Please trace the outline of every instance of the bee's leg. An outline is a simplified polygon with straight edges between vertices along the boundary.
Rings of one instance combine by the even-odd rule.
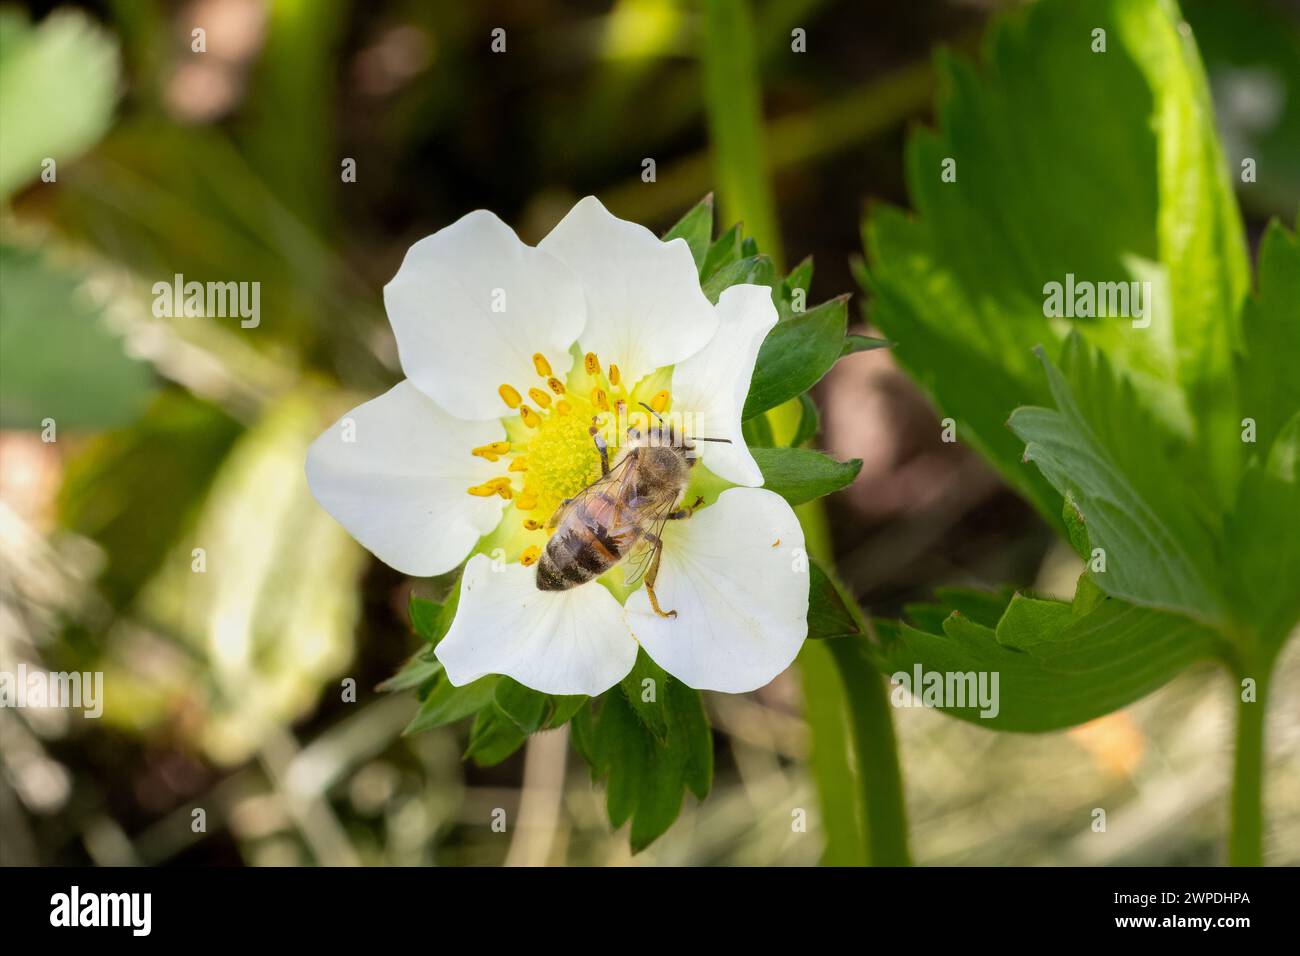
[[[698,496],[691,506],[674,511],[665,516],[667,520],[681,520],[689,518],[693,513],[704,501],[704,497]]]
[[[663,545],[662,540],[658,536],[646,533],[645,538],[652,543],[653,551],[650,564],[644,579],[646,592],[654,612],[660,617],[672,619],[677,617],[677,611],[673,610],[665,612],[660,606],[654,589],[659,569]]]
[[[589,429],[589,433],[592,437],[601,460],[602,477],[607,477],[610,470],[607,447],[606,443],[599,433],[598,429],[594,423],[597,420],[593,418],[593,424]]]

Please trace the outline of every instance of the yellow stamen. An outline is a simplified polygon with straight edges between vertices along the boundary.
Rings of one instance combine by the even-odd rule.
[[[520,563],[525,566],[530,566],[537,562],[541,554],[541,548],[535,544],[525,549],[520,556]]]
[[[565,394],[565,385],[557,378],[553,377],[548,380],[548,385],[552,391],[557,395],[561,395]]]
[[[508,384],[502,384],[498,389],[498,393],[509,408],[513,409],[518,408],[522,401],[522,398],[518,391]]]
[[[587,352],[584,358],[585,368],[588,374],[592,376],[599,375],[601,370],[600,363],[595,353]]]
[[[618,386],[620,379],[620,373],[617,365],[612,363],[609,367],[608,378],[611,386]]]
[[[490,488],[496,494],[506,500],[511,500],[514,495],[510,478],[502,476],[492,479],[480,486]]]
[[[523,521],[523,527],[527,530],[531,531],[540,530],[543,526],[541,522],[532,518],[528,518]]]
[[[519,410],[520,416],[526,426],[530,428],[537,428],[541,421],[539,414],[527,405],[520,405]]]
[[[514,472],[522,472],[527,470],[527,460],[525,456],[520,456],[511,461],[507,471]]]
[[[517,508],[522,511],[530,511],[537,506],[538,496],[533,492],[525,491],[520,494],[515,503]]]
[[[531,399],[542,408],[547,408],[551,405],[552,399],[547,393],[536,387],[531,387],[528,392]]]
[[[567,415],[572,409],[571,404],[565,400],[561,399],[556,404],[556,412],[560,415]]]
[[[544,378],[548,378],[552,376],[552,369],[545,356],[540,353],[533,354],[533,363],[538,375]]]
[[[470,487],[467,489],[468,493],[478,497],[491,497],[497,494],[497,487],[490,482]]]
[[[662,413],[667,406],[670,400],[670,393],[666,390],[661,390],[654,395],[650,402],[651,408],[657,413]]]
[[[597,387],[592,390],[591,399],[593,404],[602,411],[609,411],[610,407],[607,394],[604,389]]]
[[[495,462],[499,457],[509,453],[510,449],[510,443],[505,441],[500,441],[481,446],[472,450],[472,455],[485,458],[490,461]]]

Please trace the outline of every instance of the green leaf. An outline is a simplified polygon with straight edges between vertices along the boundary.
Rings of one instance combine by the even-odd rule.
[[[1242,416],[1255,422],[1255,442],[1263,460],[1289,420],[1300,407],[1300,240],[1274,220],[1266,230],[1259,248],[1257,294],[1245,303],[1243,315],[1244,354],[1238,358]]]
[[[991,591],[960,587],[936,588],[936,597],[946,605],[949,610],[955,611],[987,627],[994,628],[1008,607],[1013,597],[1013,590],[1006,588]]]
[[[840,356],[847,322],[846,295],[826,302],[785,322],[778,322],[765,339],[760,349],[741,419],[749,419],[806,391],[818,382]]]
[[[771,422],[766,415],[759,415],[742,423],[742,436],[747,447],[751,450],[758,448],[770,448],[775,446],[775,438]]]
[[[994,712],[983,718],[978,701],[958,707],[956,698],[934,701],[944,712],[988,729],[1021,732],[1044,732],[1072,726],[1109,713],[1157,689],[1194,661],[1218,652],[1220,639],[1211,630],[1180,616],[1135,606],[1110,597],[1095,604],[1095,592],[1082,584],[1074,605],[1015,596],[994,628],[947,606],[935,608],[939,613],[908,623],[879,622],[878,629],[886,644],[885,659],[896,680],[905,678],[915,687],[917,667],[921,668],[923,691],[927,674],[952,675],[954,690],[961,675],[971,675],[963,689],[976,687],[980,675],[985,675],[985,691],[991,691],[993,674],[998,681]],[[894,690],[895,706],[903,705],[905,694]],[[928,629],[937,617],[942,622],[939,631]]]
[[[419,688],[437,678],[442,672],[442,664],[435,658],[428,656],[428,649],[414,655],[398,673],[377,686],[377,691],[394,692]]]
[[[495,706],[525,735],[532,734],[542,726],[551,707],[547,695],[527,687],[508,677],[502,676],[498,681],[495,689],[494,700]]]
[[[1034,462],[1060,494],[1069,496],[1086,527],[1089,544],[1105,551],[1106,569],[1099,582],[1108,593],[1147,607],[1180,611],[1208,623],[1222,623],[1225,612],[1211,519],[1194,492],[1195,477],[1178,468],[1180,445],[1134,407],[1133,392],[1113,375],[1107,362],[1072,336],[1062,359],[1070,379],[1044,358],[1044,365],[1058,409],[1021,408],[1011,417],[1010,426],[1026,443],[1025,460]]]
[[[755,255],[726,264],[702,283],[702,291],[711,303],[716,305],[722,292],[734,285],[745,283],[771,285],[774,280],[774,270],[770,259],[763,255]]]
[[[566,724],[578,714],[590,699],[583,695],[573,695],[551,697],[552,710],[546,721],[545,729],[555,729]]]
[[[840,462],[819,451],[805,448],[767,448],[758,447],[749,449],[764,476],[764,487],[779,494],[794,506],[829,494],[851,484],[861,469],[862,459],[853,459],[847,462]]]
[[[1075,501],[1072,493],[1067,492],[1064,498],[1062,517],[1070,544],[1077,555],[1086,561],[1090,559],[1091,549],[1085,520]]]
[[[1017,593],[1013,597],[1001,619],[995,625],[995,637],[999,643],[1008,647],[1024,650],[1043,642],[1057,639],[1073,618],[1071,605],[1055,600],[1040,600]]]
[[[614,828],[631,821],[629,840],[634,852],[642,850],[667,830],[679,813],[684,790],[690,790],[699,800],[707,796],[712,776],[712,738],[699,693],[666,675],[641,651],[635,669],[616,691],[611,691],[578,714],[574,721],[574,745],[591,767],[593,780],[607,780],[607,811]]]
[[[423,700],[415,717],[405,729],[403,734],[410,734],[455,722],[478,712],[493,702],[498,678],[493,675],[483,677],[467,685],[456,687],[443,674],[432,692]]]
[[[1229,191],[1200,63],[1173,4],[1154,0],[1104,0],[1085,4],[1047,0],[1000,19],[985,43],[983,72],[960,60],[940,59],[943,81],[936,130],[913,134],[906,156],[908,188],[916,216],[877,206],[865,227],[873,324],[896,343],[895,357],[959,424],[958,431],[1053,523],[1060,522],[1060,500],[1034,472],[1020,468],[1018,445],[1002,426],[1013,407],[1045,404],[1046,390],[1028,351],[1039,344],[1054,356],[1071,326],[1097,345],[1132,382],[1147,411],[1189,440],[1221,501],[1240,450],[1226,447],[1236,436],[1224,420],[1235,408],[1226,363],[1247,278],[1244,236]],[[1151,281],[1151,326],[1137,329],[1128,317],[1051,319],[1044,317],[1045,284],[1065,281],[1068,274],[1084,281]],[[1100,27],[1110,42],[1104,54],[1091,52],[1089,38]],[[955,181],[943,181],[944,160],[954,160]]]
[[[634,714],[656,741],[662,743],[668,739],[668,709],[661,703],[670,679],[666,672],[643,651],[639,651],[632,669],[619,686]]]
[[[741,225],[736,223],[720,235],[709,245],[699,271],[702,283],[714,276],[718,271],[739,261],[742,257],[742,244]]]
[[[894,343],[888,340],[876,338],[858,334],[848,334],[842,344],[840,355],[841,357],[859,352],[891,347]]]
[[[494,705],[485,707],[477,713],[463,757],[473,759],[478,766],[485,767],[496,765],[515,753],[525,742],[527,734],[519,728],[515,721],[500,708]]]
[[[798,447],[813,440],[820,431],[820,414],[815,402],[806,392],[798,397],[801,409],[801,416],[795,432],[790,442],[790,446]]]
[[[438,622],[441,615],[442,605],[427,599],[421,598],[412,594],[408,602],[408,613],[413,631],[424,640],[432,644],[442,635],[438,631]]]
[[[834,582],[816,561],[810,561],[810,569],[808,624],[808,639],[820,639],[862,636],[861,629]]]
[[[412,594],[408,601],[408,613],[413,631],[429,645],[415,654],[397,674],[380,684],[377,689],[391,692],[416,689],[421,698],[427,698],[436,681],[442,674],[442,668],[432,650],[450,626],[458,599],[459,586],[454,583],[447,604],[440,604]]]
[[[0,367],[0,428],[42,429],[45,418],[53,419],[58,429],[99,428],[126,424],[141,414],[158,389],[151,368],[125,355],[121,339],[108,329],[101,309],[86,298],[82,289],[86,277],[54,264],[40,251],[0,243]],[[7,129],[4,135],[6,154],[12,138]]]
[[[33,29],[17,11],[0,10],[0,56],[0,127],[4,132],[4,148],[0,152],[0,201],[21,186],[41,175],[44,158],[56,159],[58,176],[64,176],[64,165],[94,144],[108,128],[119,89],[119,56],[113,39],[81,11],[57,10]]]
[[[713,196],[711,192],[686,214],[662,237],[665,242],[680,238],[686,241],[700,274],[704,276],[705,259],[710,247],[713,225]]]
[[[1235,509],[1228,520],[1226,553],[1233,555],[1229,573],[1237,606],[1248,613],[1248,617],[1268,647],[1279,647],[1300,622],[1300,512],[1300,412],[1295,413],[1273,442],[1267,463],[1252,463],[1244,473]]]
[[[811,292],[811,284],[814,272],[814,264],[812,255],[806,257],[789,272],[783,281],[783,290],[787,298],[791,297],[796,289],[801,290],[806,297]]]

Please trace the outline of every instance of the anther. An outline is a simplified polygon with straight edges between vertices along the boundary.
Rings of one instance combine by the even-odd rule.
[[[489,482],[471,487],[467,489],[468,493],[474,496],[481,497],[491,497],[497,494],[497,487],[493,484]]]
[[[608,378],[611,386],[619,386],[620,374],[617,364],[610,364],[608,372]]]
[[[512,460],[508,468],[508,471],[513,472],[523,472],[527,470],[527,459],[523,456],[519,456]]]
[[[594,376],[599,375],[601,370],[600,363],[594,352],[587,352],[584,358],[585,369],[589,375]]]
[[[560,415],[568,415],[572,409],[571,403],[561,398],[556,404],[556,412]]]
[[[520,563],[525,566],[530,566],[537,562],[541,554],[541,548],[535,544],[526,548],[522,553],[520,557]]]
[[[518,391],[508,384],[502,384],[498,389],[498,393],[509,408],[513,409],[518,408],[522,401],[522,398]]]
[[[522,511],[530,511],[537,506],[538,499],[536,493],[529,491],[524,491],[518,497],[515,503],[517,508]]]
[[[670,393],[666,390],[661,390],[654,395],[650,402],[651,408],[657,413],[662,413],[667,406],[670,400]]]
[[[537,428],[541,421],[539,414],[527,405],[520,405],[519,410],[520,416],[526,426],[530,428]]]
[[[565,394],[565,386],[558,378],[553,377],[549,378],[547,383],[549,388],[557,395],[561,395]]]
[[[540,353],[535,353],[532,358],[534,366],[538,375],[544,378],[548,378],[552,376],[552,368],[544,355]]]
[[[551,404],[552,400],[550,395],[538,388],[533,387],[528,390],[529,397],[542,408],[548,408]]]
[[[510,443],[505,441],[491,443],[473,449],[471,453],[475,456],[486,458],[487,460],[495,462],[499,457],[509,453],[510,449]]]
[[[532,518],[528,518],[523,521],[523,526],[526,530],[533,531],[540,530],[543,526],[541,522]]]
[[[607,394],[604,389],[597,387],[592,390],[591,397],[592,402],[596,407],[602,411],[609,411],[610,407]]]

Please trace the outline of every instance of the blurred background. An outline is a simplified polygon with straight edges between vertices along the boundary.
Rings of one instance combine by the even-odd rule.
[[[686,0],[444,2],[312,0],[110,0],[0,7],[0,666],[105,672],[104,718],[57,709],[0,709],[0,860],[3,864],[815,864],[824,848],[795,673],[750,696],[705,695],[717,736],[714,793],[635,859],[561,730],[537,736],[509,761],[486,771],[461,762],[464,726],[402,737],[415,698],[374,690],[418,645],[405,614],[410,593],[440,599],[447,581],[406,579],[365,554],[310,498],[302,475],[305,446],[338,415],[401,377],[380,294],[410,243],[477,207],[490,208],[535,243],[578,197],[594,192],[617,214],[662,231],[715,187],[724,217],[737,206],[711,148],[700,9]],[[1233,714],[1228,679],[1205,665],[1130,708],[1066,733],[1032,737],[990,733],[921,709],[896,710],[915,859],[922,864],[1204,864],[1221,862]],[[814,255],[813,302],[849,291],[861,216],[872,199],[907,205],[900,158],[908,127],[930,121],[935,46],[973,52],[995,1],[752,0],[751,9],[773,209],[752,230],[788,265]],[[850,355],[816,389],[827,450],[866,461],[857,484],[827,504],[841,574],[872,614],[888,616],[940,585],[1017,583],[1068,596],[1077,570],[1067,548],[966,448],[941,442],[935,412],[883,351]],[[1272,214],[1292,223],[1300,200],[1300,13],[1293,2],[1184,2],[1208,68],[1228,159],[1251,152],[1272,174],[1242,198],[1252,241]],[[1300,714],[1274,707],[1269,726],[1267,862],[1300,864]],[[261,282],[261,320],[154,317],[152,285],[180,273],[188,280]],[[1293,641],[1276,677],[1278,688],[1300,686],[1300,644]],[[1092,807],[1107,808],[1108,833],[1091,832]],[[502,835],[490,827],[495,807],[515,823]],[[807,809],[808,832],[791,832],[795,808]],[[791,51],[793,29],[806,30],[807,52]],[[490,50],[496,28],[505,31],[506,53]]]

